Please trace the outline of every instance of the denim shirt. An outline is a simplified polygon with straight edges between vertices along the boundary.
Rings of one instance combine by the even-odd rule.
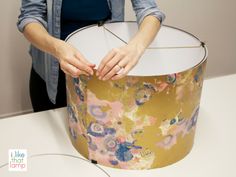
[[[53,37],[60,38],[60,34],[61,26],[60,28],[61,12],[62,0],[22,0],[21,12],[18,18],[17,26],[20,32],[23,32],[25,26],[32,22],[36,22],[42,24],[47,30]],[[41,51],[32,45],[31,44],[29,52],[32,58],[32,65],[35,70],[46,83],[47,91],[49,98],[52,103],[56,104],[56,97],[57,93],[59,64],[58,60],[53,56],[47,53]],[[135,12],[138,24],[140,25],[144,18],[148,15],[154,16],[162,23],[165,18],[164,12],[161,12],[156,3],[155,0],[131,0],[133,8]],[[125,0],[108,0],[108,4],[111,11],[111,20],[108,22],[120,21],[124,21],[124,10]]]

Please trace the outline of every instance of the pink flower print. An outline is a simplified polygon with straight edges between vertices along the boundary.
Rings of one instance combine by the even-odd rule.
[[[117,140],[113,137],[107,137],[104,141],[104,145],[108,151],[115,152],[117,148]]]
[[[163,91],[167,88],[169,84],[165,82],[163,82],[159,84],[158,87],[158,92],[162,92]]]

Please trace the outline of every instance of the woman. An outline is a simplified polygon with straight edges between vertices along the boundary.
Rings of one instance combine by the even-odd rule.
[[[93,75],[95,65],[86,58],[76,49],[71,45],[67,44],[64,40],[66,36],[75,30],[88,25],[95,24],[102,21],[112,22],[124,20],[124,0],[97,0],[95,1],[87,0],[22,0],[21,14],[19,16],[17,24],[18,28],[31,43],[30,52],[32,59],[32,66],[30,80],[30,95],[33,108],[35,112],[62,107],[66,105],[65,73],[77,78],[80,74]],[[152,41],[159,30],[162,22],[165,16],[158,8],[154,0],[132,0],[133,8],[136,14],[139,29],[132,39],[130,40],[128,44],[111,50],[101,61],[96,73],[97,77],[102,80],[112,79],[113,80],[122,78],[135,66],[146,48]],[[118,71],[122,68],[122,72]]]

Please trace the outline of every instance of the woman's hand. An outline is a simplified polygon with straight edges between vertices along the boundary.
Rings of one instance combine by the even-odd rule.
[[[33,22],[26,25],[23,32],[26,38],[35,46],[41,50],[50,54],[56,57],[58,60],[60,64],[61,69],[67,74],[71,75],[73,77],[77,77],[81,74],[89,75],[93,75],[93,69],[95,65],[86,60],[84,56],[75,48],[71,45],[59,39],[55,38],[49,34],[46,30],[41,24],[34,22]]]
[[[134,37],[130,40],[128,44],[122,47],[114,49],[107,54],[102,60],[98,68],[96,75],[102,80],[106,80],[110,79],[115,80],[123,78],[138,62],[140,58],[144,51],[149,45],[152,42],[160,28],[160,22],[156,17],[149,15],[151,16],[146,16],[143,21],[142,21],[138,31]]]
[[[84,74],[88,76],[91,75],[93,75],[93,68],[96,66],[85,59],[85,58],[78,50],[71,45],[61,40],[58,40],[55,48],[55,57],[59,59],[58,60],[60,64],[61,69],[67,74],[75,78],[82,74]]]
[[[100,80],[110,80],[108,79],[115,80],[120,79],[127,75],[130,70],[137,64],[141,56],[145,49],[146,48],[142,46],[135,43],[131,43],[126,45],[119,48],[115,48],[110,51],[102,60],[99,66],[96,74]]]

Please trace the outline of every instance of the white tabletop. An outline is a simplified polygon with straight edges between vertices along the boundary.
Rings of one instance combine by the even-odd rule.
[[[84,176],[94,176],[98,177],[98,172],[94,165],[86,163],[75,157],[81,157],[79,153],[75,150],[71,144],[67,133],[65,123],[67,115],[65,108],[13,117],[0,120],[0,176],[8,177],[13,176],[29,176],[40,177],[54,176],[61,177],[79,176],[79,173]],[[236,75],[232,75],[205,80],[202,94],[200,111],[195,139],[195,143],[191,153],[182,160],[172,165],[160,169],[139,171],[123,170],[119,170],[100,166],[109,176],[114,177],[126,176],[133,177],[148,177],[152,176],[165,177],[199,177],[203,176],[210,177],[220,177],[224,176],[231,177],[236,177],[235,163],[236,157],[236,126]],[[28,159],[28,172],[9,172],[7,166],[3,166],[8,162],[8,149],[27,149],[29,156],[41,154],[47,154],[49,155],[39,156],[32,159]],[[100,168],[101,176],[106,177],[102,173]],[[60,164],[64,168],[58,168]]]

